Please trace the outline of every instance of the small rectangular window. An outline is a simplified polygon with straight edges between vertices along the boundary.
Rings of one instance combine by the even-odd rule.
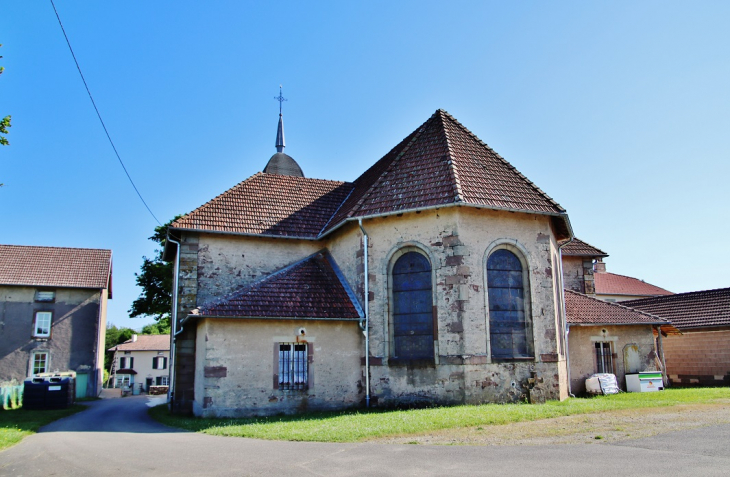
[[[50,337],[51,331],[52,312],[40,311],[35,314],[33,333],[33,337]]]
[[[32,375],[36,375],[42,373],[48,372],[48,359],[49,355],[48,352],[36,352],[32,354]]]
[[[598,373],[609,373],[613,374],[613,363],[611,349],[611,342],[596,342],[595,345],[597,368],[596,368]]]
[[[281,343],[279,346],[279,364],[278,387],[283,390],[306,390],[308,386],[308,374],[307,345],[299,343]]]
[[[169,385],[169,377],[167,376],[161,376],[156,378],[156,385]]]
[[[55,302],[55,290],[36,290],[35,301],[38,302]]]

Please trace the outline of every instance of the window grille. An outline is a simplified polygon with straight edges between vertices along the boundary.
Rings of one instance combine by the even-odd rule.
[[[612,355],[611,350],[611,346],[610,342],[596,342],[595,344],[597,367],[597,373],[614,373]]]
[[[281,343],[279,347],[279,380],[278,378],[279,389],[286,390],[306,390],[308,386],[307,344]]]

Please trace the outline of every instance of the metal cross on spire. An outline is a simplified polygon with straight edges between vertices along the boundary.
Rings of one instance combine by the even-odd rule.
[[[274,97],[274,99],[278,100],[280,103],[280,116],[282,113],[282,103],[285,101],[287,101],[287,99],[283,97],[282,92],[282,85],[280,85],[280,93],[278,97]]]

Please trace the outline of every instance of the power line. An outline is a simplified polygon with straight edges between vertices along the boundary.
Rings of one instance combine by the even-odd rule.
[[[56,8],[53,0],[50,1],[70,51],[76,66],[92,104],[108,139],[120,164],[133,188],[148,211],[159,225],[161,225],[161,223],[154,214],[142,196],[131,177],[120,156],[112,140],[93,98],[75,55]]]

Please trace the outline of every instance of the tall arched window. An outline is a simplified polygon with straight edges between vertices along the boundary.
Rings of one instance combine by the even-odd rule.
[[[528,280],[520,260],[512,251],[505,249],[498,249],[489,256],[487,263],[487,274],[491,354],[493,358],[498,359],[529,358],[533,357],[532,320],[529,311]]]
[[[392,321],[394,346],[392,357],[399,359],[434,359],[434,336],[431,267],[429,260],[422,254],[415,252],[407,252],[397,259],[392,270],[392,283],[393,311]]]

